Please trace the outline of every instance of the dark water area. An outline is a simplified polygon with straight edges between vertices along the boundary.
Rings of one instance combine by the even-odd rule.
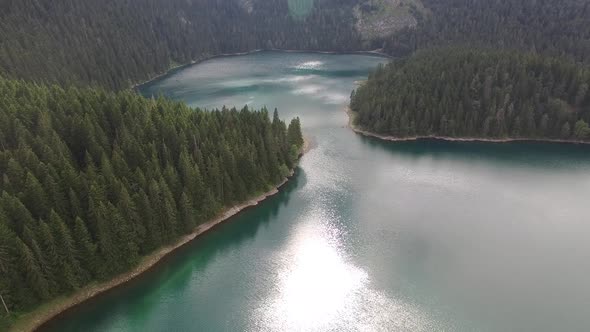
[[[277,107],[282,118],[300,117],[305,131],[318,145],[304,157],[296,175],[280,194],[243,213],[191,243],[152,272],[130,284],[77,308],[47,329],[54,331],[587,331],[590,327],[590,240],[590,146],[528,142],[504,143],[450,142],[431,140],[408,142],[384,142],[356,135],[346,127],[347,119],[344,109],[356,81],[364,79],[370,70],[387,59],[372,56],[263,52],[249,55],[215,59],[182,69],[141,88],[145,96],[162,94],[207,109],[226,106]]]

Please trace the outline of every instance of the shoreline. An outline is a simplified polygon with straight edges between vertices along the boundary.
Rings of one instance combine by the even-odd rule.
[[[237,215],[244,210],[255,206],[269,198],[279,193],[281,188],[295,175],[295,171],[303,155],[310,151],[313,147],[309,137],[304,136],[304,144],[300,152],[298,162],[286,178],[266,192],[237,205],[224,209],[219,215],[195,228],[193,232],[182,236],[172,244],[160,248],[143,258],[134,268],[111,279],[100,283],[87,285],[69,296],[57,298],[35,310],[22,315],[9,329],[9,331],[36,331],[68,311],[96,297],[113,289],[123,286],[155,268],[160,262],[211,229]]]
[[[349,54],[361,54],[377,56],[388,58],[393,58],[391,55],[381,52],[382,49],[349,51],[330,51],[308,50],[286,49],[257,49],[249,51],[232,53],[223,53],[215,55],[208,55],[198,59],[192,60],[190,62],[174,66],[161,73],[157,74],[149,79],[132,84],[129,88],[132,90],[136,90],[142,86],[148,84],[172,73],[175,71],[210,60],[218,58],[239,56],[244,55],[248,55],[263,52],[272,52],[295,53],[305,53],[328,54],[340,54],[344,55]]]
[[[375,138],[386,141],[395,142],[407,142],[423,140],[434,140],[452,142],[471,142],[494,143],[528,142],[560,143],[565,144],[571,144],[590,145],[590,141],[569,140],[559,139],[527,138],[489,138],[467,137],[454,137],[431,135],[427,135],[407,137],[399,137],[374,133],[363,129],[353,124],[354,117],[356,116],[351,109],[347,105],[346,109],[346,113],[348,117],[348,122],[347,127],[357,134],[367,137]]]

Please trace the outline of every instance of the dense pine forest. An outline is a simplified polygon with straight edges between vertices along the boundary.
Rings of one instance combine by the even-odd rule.
[[[554,56],[565,57],[577,62],[590,62],[590,3],[586,0],[532,0],[528,1],[516,0],[423,0],[424,6],[431,12],[427,15],[416,14],[419,22],[416,27],[406,27],[385,40],[384,51],[395,56],[404,56],[424,48],[458,45],[473,47],[508,48]]]
[[[356,125],[373,132],[399,137],[436,136],[492,138],[547,138],[569,140],[590,140],[590,90],[590,68],[565,60],[509,51],[497,51],[454,49],[436,49],[421,52],[407,59],[398,60],[378,69],[370,75],[368,81],[359,87],[351,96],[351,108],[355,115]]]
[[[134,266],[141,257],[189,232],[227,207],[266,191],[286,177],[294,166],[303,142],[299,120],[294,118],[288,127],[275,112],[272,120],[265,109],[259,111],[227,109],[208,111],[187,108],[184,104],[164,99],[146,99],[132,92],[111,93],[96,89],[65,88],[0,79],[0,203],[0,294],[13,314],[31,309],[42,302],[74,291],[94,280],[105,280]]]
[[[357,0],[324,0],[320,2],[297,0],[200,0],[196,1],[176,0],[92,0],[70,1],[3,0],[0,4],[0,74],[6,77],[73,85],[96,85],[112,89],[122,89],[166,71],[172,66],[206,58],[218,54],[240,52],[264,48],[302,49],[339,51],[360,49],[360,37],[353,28],[352,6]]]

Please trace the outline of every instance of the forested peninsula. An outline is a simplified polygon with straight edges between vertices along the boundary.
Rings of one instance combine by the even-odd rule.
[[[283,182],[295,166],[303,144],[299,118],[293,119],[288,126],[274,113],[271,119],[267,110],[229,109],[205,111],[163,98],[147,99],[129,91],[115,93],[93,88],[66,88],[0,79],[0,186],[0,293],[13,319],[56,297],[73,293],[90,283],[108,280],[136,266],[143,257],[193,231],[225,210],[267,192]],[[3,314],[4,329],[10,323]]]
[[[393,138],[439,137],[452,138],[474,138],[500,140],[519,139],[531,139],[577,141],[590,141],[590,101],[590,70],[587,66],[577,64],[568,60],[512,51],[457,49],[446,48],[423,51],[409,58],[396,60],[370,74],[368,80],[352,93],[350,106],[354,124],[359,130]]]

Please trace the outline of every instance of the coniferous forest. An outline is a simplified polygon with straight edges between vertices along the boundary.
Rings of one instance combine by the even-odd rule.
[[[0,84],[0,193],[0,294],[12,312],[22,312],[59,295],[73,292],[92,281],[108,279],[133,267],[141,257],[189,232],[227,207],[267,191],[285,178],[293,168],[303,143],[299,119],[294,119],[287,127],[275,111],[272,120],[265,108],[259,111],[227,109],[208,111],[188,108],[185,104],[164,99],[147,99],[129,91],[114,93],[96,89],[65,88],[1,79]]]
[[[508,0],[406,0],[417,23],[401,29],[389,36],[365,40],[360,33],[353,13],[355,6],[378,11],[373,5],[379,1],[357,0],[229,0],[225,1],[209,0],[189,1],[177,0],[36,1],[32,0],[5,0],[0,2],[0,72],[5,77],[71,85],[93,85],[119,90],[161,74],[173,66],[203,59],[215,55],[263,49],[288,49],[334,51],[368,50],[382,48],[385,53],[395,56],[407,56],[420,49],[444,46],[457,46],[505,48],[568,58],[577,62],[588,62],[590,58],[590,4],[584,0],[542,0],[532,1]],[[297,6],[306,3],[312,4],[309,13],[297,15]],[[425,11],[415,10],[414,2],[420,2]]]
[[[365,40],[352,13],[357,9],[379,12],[378,1],[354,0],[114,0],[90,1],[0,0],[0,95],[0,294],[13,314],[23,313],[49,300],[74,291],[94,281],[106,280],[137,265],[140,258],[195,228],[229,206],[242,202],[282,181],[292,171],[303,143],[299,118],[287,125],[278,118],[277,112],[228,109],[205,111],[163,98],[146,99],[126,89],[176,66],[222,54],[264,49],[289,49],[345,52],[378,48],[399,58],[375,71],[351,96],[351,107],[359,127],[381,134],[403,137],[429,136],[590,140],[590,2],[583,0],[404,0],[404,5],[418,23],[400,29],[389,36]]]
[[[358,113],[355,120],[359,126],[370,131],[400,137],[435,136],[491,138],[535,138],[571,140],[586,140],[590,138],[588,127],[590,120],[589,84],[590,38],[590,2],[577,0],[537,1],[503,0],[448,0],[444,1],[424,0],[424,4],[430,11],[430,15],[419,15],[418,26],[402,29],[384,41],[384,51],[395,56],[407,56],[409,59],[397,60],[372,74],[366,84],[358,89],[351,99],[351,109]]]
[[[408,27],[399,31],[384,41],[384,52],[394,56],[406,56],[418,50],[434,47],[455,46],[481,47],[509,49],[562,57],[578,62],[590,62],[590,2],[583,0],[537,0],[533,1],[511,0],[422,0],[430,15],[417,15],[419,24],[415,27]]]
[[[119,90],[148,79],[167,70],[172,66],[200,60],[215,55],[271,48],[343,51],[360,49],[360,38],[353,28],[352,6],[357,0],[324,0],[316,4],[307,15],[299,17],[290,9],[288,0],[201,0],[197,1],[175,0],[140,0],[64,1],[2,0],[0,4],[0,75],[6,77],[72,85],[93,85]]]
[[[398,137],[433,136],[492,138],[545,138],[569,140],[590,140],[590,102],[590,69],[566,60],[510,51],[454,49],[435,49],[421,52],[409,58],[394,61],[384,67],[379,68],[351,95],[351,110],[356,113],[355,119],[357,126],[374,132]]]

